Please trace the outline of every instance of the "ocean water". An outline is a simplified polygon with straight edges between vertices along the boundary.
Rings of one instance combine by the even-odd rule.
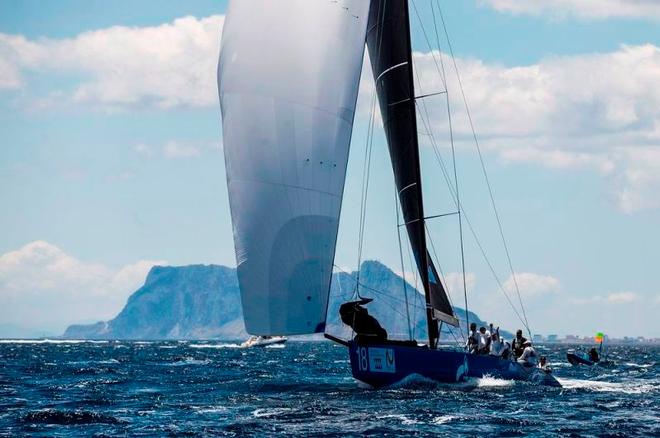
[[[413,436],[660,436],[660,347],[612,347],[607,351],[614,364],[608,367],[572,367],[564,361],[566,346],[539,347],[549,358],[564,388],[546,388],[527,383],[485,378],[457,385],[443,385],[413,379],[395,388],[376,390],[360,387],[351,377],[346,348],[327,342],[290,342],[282,348],[240,349],[237,344],[216,342],[146,342],[0,341],[0,436]]]

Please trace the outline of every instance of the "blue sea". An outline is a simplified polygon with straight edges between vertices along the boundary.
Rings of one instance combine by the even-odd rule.
[[[376,390],[360,387],[351,377],[346,348],[327,342],[294,342],[272,348],[242,349],[236,344],[213,341],[158,342],[0,341],[0,436],[365,436],[596,436],[601,437],[660,436],[660,347],[609,347],[608,357],[615,362],[609,367],[572,367],[565,362],[565,346],[538,347],[548,356],[563,388],[540,387],[527,383],[484,378],[456,385],[441,385],[414,379],[394,388]]]

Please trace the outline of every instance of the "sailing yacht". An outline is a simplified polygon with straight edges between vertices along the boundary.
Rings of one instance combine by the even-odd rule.
[[[460,324],[427,246],[418,139],[415,89],[414,85],[408,0],[363,0],[242,0],[230,2],[225,20],[218,69],[218,79],[227,181],[244,318],[248,333],[263,336],[325,333],[329,294],[352,129],[365,46],[368,50],[401,210],[417,271],[424,289],[428,342],[420,344],[414,340],[394,341],[358,326],[353,316],[371,300],[363,299],[343,304],[342,320],[356,331],[351,339],[340,339],[326,333],[326,337],[347,347],[354,378],[375,387],[390,385],[414,374],[442,382],[455,382],[484,375],[559,385],[552,375],[537,368],[492,356],[469,354],[462,347],[455,350],[438,349],[441,323],[456,327]]]
[[[280,345],[286,343],[287,338],[283,336],[255,336],[253,335],[241,344],[241,348],[245,348],[264,347],[272,345]]]

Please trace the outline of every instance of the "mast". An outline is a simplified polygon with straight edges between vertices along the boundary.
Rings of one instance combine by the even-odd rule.
[[[407,0],[372,0],[371,4],[367,34],[367,46],[369,51],[379,104],[393,168],[399,201],[401,205],[404,221],[416,263],[424,289],[429,342],[430,348],[435,348],[439,336],[438,319],[456,327],[459,324],[429,253],[427,249],[417,128],[409,13]]]

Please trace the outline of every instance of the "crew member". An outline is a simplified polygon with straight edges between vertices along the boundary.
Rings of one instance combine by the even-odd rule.
[[[469,353],[477,353],[479,346],[479,335],[476,327],[476,323],[470,323],[470,329],[468,338],[466,342],[466,347]]]
[[[482,326],[479,330],[478,350],[478,354],[488,354],[491,341],[491,336],[490,332],[486,330],[486,328]]]
[[[355,333],[355,341],[359,343],[382,342],[387,340],[387,332],[373,316],[369,314],[368,310],[361,305],[370,302],[362,299],[361,301],[355,301],[342,304],[339,311],[342,322],[351,327]]]
[[[517,329],[516,336],[513,340],[512,345],[513,352],[516,359],[522,355],[525,348],[524,344],[529,341],[524,337],[523,338],[522,329]]]
[[[537,366],[538,361],[536,352],[529,341],[525,341],[523,345],[524,348],[522,354],[518,357],[517,362],[523,365],[531,367],[533,366]]]
[[[545,356],[541,356],[539,360],[539,363],[538,367],[543,370],[549,373],[552,371],[549,365]]]

